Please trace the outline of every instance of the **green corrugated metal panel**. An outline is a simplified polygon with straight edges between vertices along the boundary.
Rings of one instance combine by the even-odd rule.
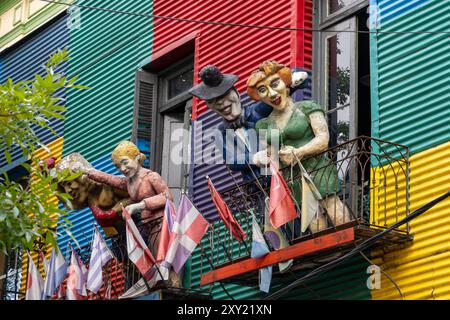
[[[450,37],[446,33],[396,34],[378,34],[377,41],[378,58],[379,124],[379,138],[410,146],[412,154],[450,140],[450,130],[448,113],[450,97],[450,92],[448,82],[450,78]],[[424,5],[382,23],[380,31],[423,30],[450,30],[450,1],[430,0]]]
[[[109,152],[121,141],[131,137],[132,121],[134,98],[134,88],[135,74],[142,60],[151,56],[153,33],[153,22],[151,18],[82,8],[81,13],[80,29],[71,29],[69,50],[71,54],[69,69],[70,76],[79,75],[78,83],[89,86],[90,90],[71,92],[68,96],[67,111],[67,119],[65,125],[65,136],[64,155],[74,152],[81,152],[88,161],[92,161]],[[78,1],[78,4],[139,13],[152,14],[154,3],[150,0],[118,0],[99,3],[92,0]]]
[[[4,1],[0,1],[0,14],[2,14],[7,11],[14,6],[14,5],[19,4],[20,0],[2,0]]]

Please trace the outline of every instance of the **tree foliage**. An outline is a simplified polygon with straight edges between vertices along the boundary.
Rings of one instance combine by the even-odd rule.
[[[49,125],[50,121],[55,118],[64,119],[65,108],[62,104],[63,99],[57,96],[62,90],[71,89],[83,89],[84,87],[75,85],[76,77],[69,79],[59,71],[61,65],[68,60],[68,50],[59,50],[52,55],[44,66],[45,72],[42,76],[38,74],[31,80],[14,83],[12,79],[8,79],[4,84],[0,84],[0,150],[3,150],[6,160],[11,164],[11,151],[19,148],[24,156],[28,156],[30,162],[22,165],[29,173],[22,180],[12,181],[5,171],[0,179],[0,250],[5,252],[20,247],[31,249],[36,240],[49,244],[54,243],[56,238],[56,221],[65,212],[59,208],[55,196],[70,201],[70,195],[58,192],[57,182],[73,180],[78,177],[67,172],[58,172],[54,169],[49,169],[46,164],[39,163],[38,159],[33,159],[33,153],[38,146],[47,149],[42,143],[36,133],[36,128],[47,128],[53,132]]]

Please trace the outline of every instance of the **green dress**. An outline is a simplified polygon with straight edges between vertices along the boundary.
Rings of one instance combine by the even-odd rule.
[[[259,120],[256,124],[256,129],[260,130],[264,129],[267,130],[266,134],[267,144],[270,145],[273,140],[278,138],[279,146],[291,146],[297,148],[304,146],[315,137],[310,121],[309,115],[314,112],[318,111],[324,113],[324,111],[320,105],[312,101],[302,101],[295,103],[293,112],[288,122],[283,130],[279,130],[275,122],[269,118]],[[319,190],[323,198],[340,190],[341,188],[336,167],[324,154],[319,156],[311,157],[301,161],[303,166],[310,174],[316,186]],[[284,173],[284,177],[293,192],[293,193],[299,205],[301,202],[301,178],[295,179],[295,181],[291,181],[291,169]],[[300,177],[300,169],[297,163],[292,169],[292,173],[293,177]]]

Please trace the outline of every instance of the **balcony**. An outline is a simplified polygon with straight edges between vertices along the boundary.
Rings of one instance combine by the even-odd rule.
[[[215,222],[201,243],[201,285],[207,285],[218,281],[249,286],[255,286],[258,282],[258,269],[265,266],[292,259],[291,272],[318,267],[347,253],[357,244],[385,230],[409,214],[409,152],[408,147],[369,137],[362,136],[324,151],[321,155],[328,159],[326,165],[318,164],[308,171],[312,178],[317,171],[330,167],[337,168],[340,187],[332,194],[345,205],[349,213],[348,217],[343,221],[338,221],[335,214],[328,214],[328,219],[313,232],[309,229],[302,233],[298,223],[292,223],[284,232],[289,242],[289,247],[270,252],[267,256],[257,259],[250,258],[251,244],[251,211],[255,215],[264,233],[264,215],[261,204],[269,193],[270,179],[264,176],[221,192],[222,196],[229,206],[238,221],[248,236],[244,242],[237,242],[225,228],[221,220]],[[412,240],[409,231],[409,225],[407,224],[386,234],[377,242],[376,246],[385,248],[402,244]],[[291,166],[280,169],[285,175],[291,177],[285,181],[289,184],[301,177],[300,172],[297,176],[290,174]],[[282,281],[282,276],[275,267],[272,282]]]

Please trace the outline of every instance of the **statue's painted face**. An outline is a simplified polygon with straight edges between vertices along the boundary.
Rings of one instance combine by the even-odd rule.
[[[277,74],[274,74],[257,83],[256,88],[261,101],[271,106],[275,109],[280,111],[284,109],[288,105],[287,101],[288,93],[288,89],[286,85]]]
[[[242,109],[239,95],[236,91],[232,89],[225,95],[219,98],[205,101],[208,107],[213,110],[226,120],[231,122],[237,119],[242,114]]]
[[[75,208],[81,208],[87,206],[88,194],[90,183],[88,179],[84,179],[80,177],[70,182],[61,183],[61,187],[63,187],[65,193],[69,194],[73,198],[72,202]]]
[[[120,159],[116,159],[115,158],[114,163],[117,168],[125,177],[130,178],[134,177],[138,171],[140,166],[139,157],[141,156],[137,156],[136,159],[131,159],[130,157],[126,156],[122,156],[118,158]]]

